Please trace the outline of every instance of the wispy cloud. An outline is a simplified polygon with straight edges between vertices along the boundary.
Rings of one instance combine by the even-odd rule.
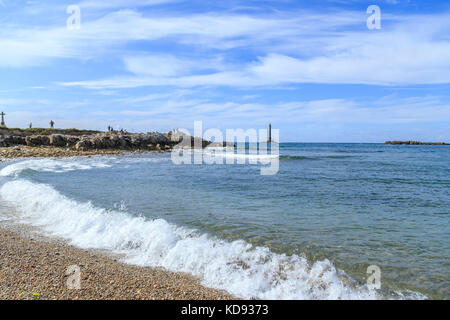
[[[324,14],[304,14],[305,19],[298,18],[262,17],[208,15],[197,15],[187,18],[170,17],[151,19],[140,16],[133,12],[121,12],[92,23],[93,29],[104,34],[103,38],[112,42],[132,40],[154,40],[165,38],[189,46],[205,46],[220,52],[232,52],[232,48],[247,46],[258,53],[252,60],[227,64],[222,61],[221,71],[205,73],[204,63],[197,63],[204,60],[204,55],[187,59],[165,55],[142,57],[127,57],[124,61],[130,72],[137,73],[137,77],[124,76],[92,81],[70,82],[64,85],[77,85],[92,88],[123,88],[162,85],[185,86],[217,85],[234,86],[258,86],[294,83],[323,83],[393,85],[450,83],[450,39],[441,36],[450,30],[450,15],[430,16],[409,16],[393,18],[391,27],[379,32],[342,30],[338,32],[329,30],[343,29],[362,21],[351,12],[346,12],[330,17]],[[113,32],[116,28],[129,31]],[[90,38],[89,31],[83,37]]]
[[[207,116],[210,121],[231,121],[236,122],[238,118],[244,123],[248,123],[249,119],[255,124],[265,124],[269,119],[278,123],[300,123],[347,124],[390,124],[419,123],[440,121],[450,118],[450,104],[445,102],[439,97],[423,97],[397,98],[393,96],[386,96],[373,101],[356,99],[334,99],[282,102],[272,104],[254,103],[242,103],[231,101],[220,103],[210,101],[177,99],[167,99],[164,104],[159,101],[148,104],[146,108],[122,110],[122,114],[138,116],[144,115],[161,116],[165,118],[177,117],[181,114],[185,115],[185,123]]]
[[[148,6],[153,6],[182,1],[183,0],[111,0],[107,1],[101,0],[85,0],[77,4],[82,8],[92,9],[90,8],[99,9],[123,8],[135,7]]]

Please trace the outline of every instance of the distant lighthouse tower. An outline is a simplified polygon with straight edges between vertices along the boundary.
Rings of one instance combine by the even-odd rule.
[[[272,128],[271,124],[269,124],[268,133],[268,143],[272,143],[273,142],[272,139]]]
[[[4,117],[6,114],[2,111],[0,114],[1,115],[1,119],[0,128],[6,128],[6,123],[5,125]]]

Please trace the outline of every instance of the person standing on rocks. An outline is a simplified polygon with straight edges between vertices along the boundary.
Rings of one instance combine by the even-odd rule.
[[[53,120],[51,120],[50,122],[50,126],[53,130],[54,127],[54,123],[55,124]]]
[[[32,126],[32,122],[30,122],[29,127],[31,130]]]

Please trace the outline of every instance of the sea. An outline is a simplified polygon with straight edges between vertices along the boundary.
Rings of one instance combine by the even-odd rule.
[[[239,157],[248,161],[231,164],[206,164],[174,163],[172,153],[151,153],[67,158],[17,159],[0,161],[0,205],[9,210],[0,210],[0,220],[32,225],[45,235],[64,239],[73,246],[119,254],[126,263],[192,274],[205,286],[224,290],[237,297],[248,299],[450,299],[450,147],[371,144],[283,143],[279,145],[279,167],[276,174],[261,175],[261,164],[250,161],[254,155],[244,151]]]

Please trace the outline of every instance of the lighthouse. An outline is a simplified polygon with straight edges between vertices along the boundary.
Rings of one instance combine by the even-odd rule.
[[[4,117],[6,114],[2,111],[0,115],[1,115],[1,119],[0,128],[6,128],[6,126],[5,122]]]
[[[271,124],[269,124],[268,131],[268,143],[272,143],[272,128]]]

